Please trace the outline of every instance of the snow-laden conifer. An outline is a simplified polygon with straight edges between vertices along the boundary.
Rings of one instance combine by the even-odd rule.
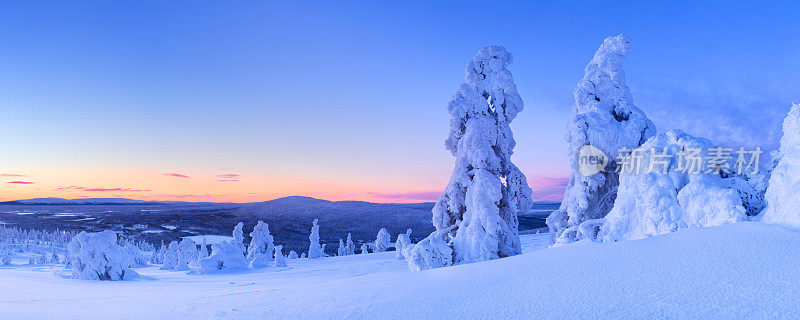
[[[385,228],[381,228],[379,231],[373,244],[373,252],[383,252],[387,251],[391,244],[391,236]]]
[[[783,123],[783,135],[780,141],[780,146],[776,158],[777,162],[771,173],[765,197],[767,207],[761,215],[762,222],[779,224],[795,228],[800,228],[800,104],[794,104]]]
[[[282,252],[282,245],[278,245],[274,247],[274,254],[275,266],[278,267],[287,267],[286,259]]]
[[[314,219],[311,233],[309,236],[310,246],[309,244],[308,258],[313,259],[319,258],[325,256],[319,242],[320,240],[318,220]]]
[[[274,250],[274,246],[273,237],[270,233],[268,224],[267,224],[262,221],[258,221],[257,225],[254,228],[253,232],[249,233],[252,239],[247,249],[247,259],[253,260],[256,255],[262,255],[267,258],[268,261],[271,261],[271,257]]]
[[[97,233],[93,233],[81,232],[69,243],[68,248],[72,259],[73,277],[84,280],[120,280],[129,279],[137,275],[135,271],[128,269],[132,263],[131,259],[126,250],[117,244],[117,235],[112,231],[104,231]]]
[[[631,42],[629,37],[625,35],[607,37],[585,69],[585,75],[574,91],[574,102],[567,132],[568,156],[572,173],[560,207],[547,218],[547,222],[552,240],[567,242],[576,240],[563,236],[564,231],[568,228],[577,226],[588,220],[603,218],[613,208],[619,180],[614,159],[618,159],[618,151],[623,148],[630,150],[638,147],[656,133],[656,127],[639,108],[634,105],[629,89],[626,84],[622,64],[630,50]],[[579,163],[580,150],[587,145],[600,150],[608,160],[605,170],[586,176],[580,172]]]

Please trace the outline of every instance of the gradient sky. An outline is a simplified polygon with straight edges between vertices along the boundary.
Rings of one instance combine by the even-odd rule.
[[[774,149],[780,137],[780,123],[793,102],[800,102],[800,5],[788,1],[771,3],[723,2],[687,4],[601,1],[536,3],[485,1],[308,2],[200,1],[147,1],[49,2],[5,1],[0,6],[0,201],[37,197],[124,197],[133,199],[250,202],[290,195],[305,195],[334,200],[350,199],[383,202],[416,202],[436,199],[446,184],[454,161],[442,144],[448,132],[447,102],[463,80],[464,66],[481,47],[501,44],[516,56],[511,68],[526,107],[512,125],[518,143],[513,161],[526,173],[538,200],[559,200],[568,172],[564,139],[575,84],[583,75],[583,69],[605,37],[625,32],[633,38],[633,48],[624,68],[635,102],[656,124],[660,132],[677,127],[724,145]]]

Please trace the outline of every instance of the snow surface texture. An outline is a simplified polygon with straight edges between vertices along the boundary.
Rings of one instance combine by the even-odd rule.
[[[320,259],[292,260],[291,268],[267,268],[244,273],[222,274],[200,278],[180,272],[161,271],[154,267],[137,268],[142,277],[133,281],[103,282],[53,279],[53,267],[0,267],[0,319],[324,319],[800,319],[800,267],[800,234],[775,225],[753,222],[745,222],[710,228],[695,228],[641,240],[609,243],[579,242],[557,248],[545,248],[550,238],[546,234],[521,236],[524,254],[497,260],[410,273],[404,262],[396,260],[391,252]]]
[[[800,229],[800,104],[794,104],[783,123],[783,133],[777,158],[777,164],[771,173],[767,190],[765,196],[767,206],[762,216],[762,221],[772,223],[780,224]]]
[[[671,130],[651,138],[633,153],[641,155],[639,172],[622,170],[619,187],[614,207],[605,218],[605,224],[600,227],[600,236],[606,241],[612,241],[638,239],[671,232],[688,227],[707,227],[746,220],[746,213],[740,197],[730,184],[729,179],[724,179],[716,172],[707,173],[705,166],[709,156],[708,151],[714,146],[708,140],[691,136],[679,130]],[[572,227],[567,229],[557,243],[563,243],[582,236],[595,237],[591,233],[587,235],[570,235],[576,227]],[[684,150],[700,150],[695,162],[683,161],[689,157],[681,155]],[[681,166],[685,167],[696,164],[702,166],[700,170],[682,170]]]
[[[430,252],[436,259],[450,254],[448,265],[455,263],[483,261],[520,254],[517,212],[531,209],[531,190],[524,175],[510,160],[515,144],[510,124],[523,107],[523,101],[519,95],[511,73],[507,68],[514,58],[501,46],[492,46],[481,49],[468,64],[465,71],[465,82],[461,85],[448,105],[450,117],[450,132],[445,146],[455,157],[455,167],[446,189],[433,208],[433,223],[437,231],[429,235],[439,241],[441,230],[449,230],[446,250],[441,246],[430,247],[425,250],[417,250],[415,254],[421,254],[433,249],[444,251]],[[418,269],[424,266],[415,266],[411,269]],[[413,259],[409,264],[419,260]]]
[[[72,260],[71,265],[73,268],[73,277],[82,280],[123,280],[132,278],[137,275],[135,271],[129,269],[133,262],[127,251],[117,244],[117,235],[112,231],[105,231],[97,233],[80,232],[68,245],[69,255]]]
[[[553,240],[557,239],[575,241],[562,235],[566,229],[577,226],[585,221],[604,217],[612,209],[619,180],[614,161],[609,161],[604,171],[588,176],[581,174],[579,170],[579,150],[586,145],[596,147],[612,160],[617,159],[619,148],[635,149],[656,133],[656,127],[639,108],[634,105],[629,89],[625,83],[625,75],[621,65],[631,49],[631,39],[625,35],[607,37],[585,69],[585,75],[573,92],[575,101],[568,126],[567,142],[571,173],[561,206],[546,219]]]

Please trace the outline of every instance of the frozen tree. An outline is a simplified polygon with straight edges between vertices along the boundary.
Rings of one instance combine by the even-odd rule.
[[[339,239],[339,246],[337,250],[337,256],[343,256],[347,255],[347,253],[345,245],[343,240],[341,239]]]
[[[289,252],[288,259],[298,259],[299,257],[297,253],[293,250],[292,250]]]
[[[161,268],[163,270],[170,270],[174,269],[177,265],[178,261],[178,257],[179,243],[176,241],[172,241],[169,245],[164,253],[163,264]]]
[[[147,265],[147,260],[144,255],[144,254],[140,248],[134,245],[128,244],[124,248],[128,253],[131,258],[132,263],[131,267],[138,266],[143,266]]]
[[[399,234],[395,243],[396,254],[396,258],[400,260],[404,259],[403,251],[411,245],[410,236],[412,230],[407,228],[407,231],[404,235],[403,233]]]
[[[605,224],[597,223],[591,228],[584,227],[588,223],[592,223],[597,220],[590,220],[579,226],[566,229],[565,234],[573,233],[566,238],[599,238],[608,241],[639,239],[655,235],[663,234],[689,227],[707,227],[746,220],[746,213],[739,196],[731,185],[731,179],[721,177],[726,176],[725,172],[708,171],[706,164],[712,163],[714,146],[710,141],[688,135],[679,130],[671,130],[651,138],[639,148],[633,150],[627,159],[637,159],[639,168],[623,169],[620,175],[619,189],[614,207],[605,218]],[[729,167],[730,163],[725,162],[725,166]]]
[[[352,240],[351,235],[352,234],[348,233],[347,240],[345,246],[345,254],[347,255],[351,255],[355,254],[355,246]]]
[[[308,258],[313,259],[319,258],[325,256],[319,242],[320,241],[318,220],[315,218],[309,237],[310,242],[308,254]]]
[[[134,271],[129,269],[131,262],[131,258],[123,248],[117,244],[117,235],[112,231],[105,231],[97,233],[80,232],[68,245],[68,249],[73,260],[71,264],[73,269],[73,276],[78,279],[87,280],[120,280],[129,279],[138,275]]]
[[[167,247],[163,244],[163,240],[161,246],[161,247],[152,254],[149,261],[152,264],[163,264],[164,262],[164,258],[166,250],[167,252]]]
[[[234,240],[214,244],[212,246],[212,251],[209,257],[203,259],[199,259],[196,272],[202,274],[216,273],[246,268],[248,265],[245,259],[244,253],[241,249],[241,243]]]
[[[307,257],[307,256],[305,252],[303,252],[300,257],[302,259],[306,259]]]
[[[282,252],[282,245],[279,245],[274,247],[274,252],[275,266],[278,267],[286,267],[289,265],[287,265],[285,257]]]
[[[235,227],[232,234],[234,239],[233,240],[233,244],[240,248],[243,254],[247,251],[244,250],[246,250],[243,242],[244,240],[243,226],[244,226],[242,222],[239,222]]]
[[[369,253],[368,249],[368,245],[366,244],[362,244],[360,248],[361,250],[360,254],[367,254]]]
[[[465,82],[458,89],[448,106],[450,117],[450,134],[444,146],[455,156],[455,165],[450,181],[433,209],[433,221],[436,231],[430,237],[443,236],[451,256],[448,264],[489,260],[519,254],[521,249],[518,233],[517,212],[531,210],[531,190],[524,175],[511,161],[515,141],[509,124],[523,108],[523,101],[519,95],[511,73],[507,68],[512,61],[512,55],[502,47],[492,46],[481,49],[466,67]],[[450,230],[448,235],[442,235],[440,230]],[[433,253],[438,257],[446,252]]]
[[[274,246],[273,237],[270,233],[268,224],[267,224],[259,220],[256,226],[250,234],[252,238],[247,250],[247,259],[251,260],[257,256],[263,256],[267,261],[271,261],[271,256],[274,250]]]
[[[178,271],[184,271],[190,269],[190,264],[194,264],[199,258],[199,254],[196,243],[192,239],[188,238],[184,238],[178,245],[178,259],[174,269]]]
[[[770,175],[768,187],[765,194],[766,208],[761,216],[762,222],[774,223],[796,228],[800,228],[800,104],[794,104],[783,122],[783,134],[778,152],[774,158],[777,159],[775,166]]]
[[[637,148],[656,133],[656,127],[639,108],[634,105],[629,89],[626,85],[622,63],[630,51],[631,41],[625,34],[606,38],[585,69],[585,75],[574,91],[574,102],[568,127],[567,141],[571,173],[561,206],[546,219],[553,241],[569,242],[575,240],[563,236],[564,231],[568,228],[577,226],[586,221],[604,217],[613,208],[619,181],[615,160],[620,149],[632,149]],[[607,161],[605,168],[599,172],[581,172],[579,165],[581,150],[597,150],[603,153]]]
[[[205,237],[203,237],[201,247],[200,245],[198,257],[201,259],[203,258],[207,258],[209,255],[207,244],[207,241]]]
[[[55,264],[60,264],[61,262],[59,257],[58,254],[54,253],[53,252],[50,259],[50,263]]]
[[[409,269],[413,271],[417,271],[448,266],[452,264],[452,256],[453,254],[451,246],[447,242],[448,233],[457,226],[454,225],[449,228],[440,230],[435,232],[418,243],[403,250],[404,259],[408,262]]]
[[[391,240],[391,236],[388,231],[384,228],[379,230],[379,231],[374,242],[373,248],[373,252],[385,252],[389,248]]]
[[[330,256],[326,253],[326,245],[328,244],[323,244],[322,243],[321,248],[322,257],[326,257]]]

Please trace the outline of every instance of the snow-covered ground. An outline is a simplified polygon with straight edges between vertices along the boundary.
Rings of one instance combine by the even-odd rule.
[[[233,274],[196,275],[160,270],[156,267],[135,268],[143,276],[133,281],[86,281],[58,278],[59,271],[46,266],[22,266],[0,267],[0,319],[203,319],[210,318],[233,319],[474,319],[504,318],[508,319],[671,318],[694,319],[795,319],[800,318],[800,233],[779,226],[752,222],[744,222],[711,228],[693,228],[647,239],[609,243],[582,241],[557,248],[546,248],[548,234],[522,236],[524,254],[503,259],[416,272],[409,271],[405,262],[396,260],[394,252],[315,259],[288,260],[290,268],[270,268]]]

